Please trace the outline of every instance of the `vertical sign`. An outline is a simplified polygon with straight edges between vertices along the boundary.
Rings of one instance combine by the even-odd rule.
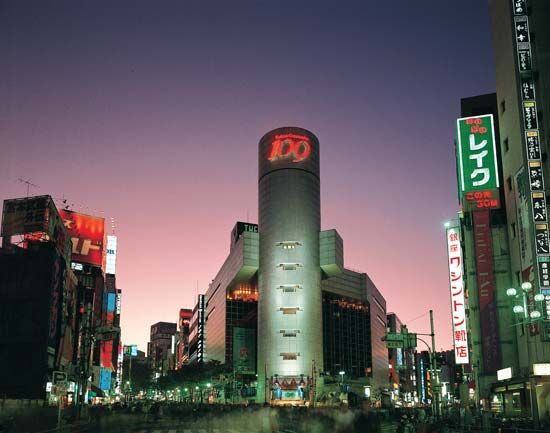
[[[483,367],[483,373],[495,373],[500,367],[500,354],[498,340],[498,324],[495,294],[496,290],[496,285],[494,273],[492,239],[490,225],[490,215],[489,210],[473,212],[473,229],[476,267],[480,320],[480,324],[482,339]]]
[[[464,286],[462,256],[461,244],[458,227],[451,227],[446,230],[450,288],[452,316],[455,359],[457,364],[469,364],[468,340],[466,321],[465,305]]]
[[[499,188],[499,184],[494,129],[493,114],[463,118],[457,119],[457,132],[459,179],[460,195],[472,191],[481,191]]]
[[[116,273],[116,266],[117,244],[117,237],[113,235],[107,235],[106,261],[105,273],[115,275]]]

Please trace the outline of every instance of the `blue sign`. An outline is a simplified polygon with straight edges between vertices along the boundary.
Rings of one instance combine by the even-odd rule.
[[[110,390],[111,386],[111,374],[112,376],[111,370],[101,367],[100,371],[100,375],[99,388],[104,391],[106,391]]]

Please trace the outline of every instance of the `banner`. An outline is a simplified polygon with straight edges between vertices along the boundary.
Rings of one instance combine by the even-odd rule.
[[[500,368],[500,353],[498,341],[499,337],[495,295],[496,287],[493,262],[493,255],[492,240],[490,224],[490,211],[481,211],[473,212],[473,227],[477,283],[479,306],[482,349],[483,357],[483,374],[494,373]]]

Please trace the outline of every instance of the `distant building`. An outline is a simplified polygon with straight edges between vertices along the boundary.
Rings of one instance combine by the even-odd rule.
[[[177,323],[159,322],[151,326],[150,335],[150,341],[148,344],[148,356],[149,366],[152,372],[156,377],[165,375],[169,369],[169,362],[170,358],[173,353],[173,338],[177,331]]]
[[[193,313],[192,309],[185,309],[181,308],[179,314],[178,327],[178,331],[175,335],[175,369],[180,369],[189,362],[189,341],[190,325]]]

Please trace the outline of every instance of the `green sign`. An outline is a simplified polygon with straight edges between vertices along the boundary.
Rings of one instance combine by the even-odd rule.
[[[457,161],[459,180],[459,185],[460,195],[466,192],[477,191],[481,191],[499,188],[499,183],[497,166],[496,149],[494,134],[494,129],[493,114],[476,116],[457,119]]]
[[[386,343],[386,347],[389,349],[403,348],[407,349],[411,348],[415,348],[417,345],[417,333],[410,333],[388,333],[383,339]]]

